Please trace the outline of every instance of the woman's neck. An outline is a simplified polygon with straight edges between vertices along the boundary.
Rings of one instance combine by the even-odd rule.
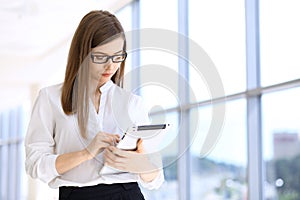
[[[99,89],[98,87],[94,93],[93,98],[93,102],[95,109],[98,114],[99,110],[100,102],[101,93],[100,88]]]

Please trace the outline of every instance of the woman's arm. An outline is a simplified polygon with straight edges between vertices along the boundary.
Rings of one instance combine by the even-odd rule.
[[[154,172],[146,173],[140,173],[139,175],[141,179],[145,182],[150,182],[154,180],[159,174],[159,170],[155,170]]]
[[[139,175],[141,179],[145,182],[150,182],[154,180],[159,174],[159,170],[157,169],[152,172],[146,173],[140,173]],[[142,144],[142,139],[139,139],[137,143],[137,152],[139,153],[143,153],[144,155],[145,151],[145,150]]]
[[[54,114],[53,112],[54,110],[51,106],[47,89],[42,89],[39,94],[35,103],[32,111],[30,120],[25,138],[25,150],[26,154],[25,167],[27,173],[33,178],[37,178],[47,183],[59,175],[55,167],[55,162],[57,157],[54,153],[55,148],[56,144],[54,140],[54,132],[53,130],[55,126]]]
[[[104,153],[104,157],[106,164],[120,170],[129,172],[139,174],[140,178],[145,182],[150,182],[152,181],[159,175],[160,169],[161,162],[160,161],[160,157],[152,155],[147,155],[144,150],[141,139],[139,139],[137,145],[137,150],[135,151],[125,151],[117,148],[113,146],[107,147]]]
[[[119,135],[114,135],[102,132],[99,132],[94,138],[87,148],[83,149],[84,150],[68,153],[62,154],[58,156],[55,163],[56,169],[59,174],[63,174],[84,162],[92,159],[96,156],[101,152],[107,147],[111,145],[116,141],[119,139]]]
[[[83,150],[59,155],[56,160],[55,165],[56,169],[59,174],[63,174],[68,171],[79,165],[84,162],[90,159],[91,156],[90,155],[86,149]]]

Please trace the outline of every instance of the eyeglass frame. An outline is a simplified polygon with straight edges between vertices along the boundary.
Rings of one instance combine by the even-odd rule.
[[[93,63],[98,64],[103,64],[108,62],[109,60],[110,59],[111,59],[113,63],[120,63],[125,61],[127,57],[127,53],[125,50],[123,53],[110,56],[108,55],[103,55],[103,57],[106,57],[106,61],[104,62],[95,62],[94,60],[94,56],[95,58],[96,54],[91,53],[91,58]],[[122,56],[124,55],[125,56],[123,60],[121,61],[116,61],[112,60],[115,58],[113,57],[119,56],[123,55]]]

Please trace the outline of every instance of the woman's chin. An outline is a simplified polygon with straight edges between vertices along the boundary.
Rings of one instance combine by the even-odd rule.
[[[110,80],[110,76],[109,78],[103,78],[103,77],[98,81],[98,85],[102,86],[103,85]]]

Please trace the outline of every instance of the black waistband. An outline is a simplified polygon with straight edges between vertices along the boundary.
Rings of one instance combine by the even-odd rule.
[[[77,193],[81,195],[96,193],[105,196],[110,194],[115,193],[121,192],[127,190],[140,190],[138,185],[137,182],[132,182],[130,183],[125,183],[105,184],[100,184],[92,186],[81,187],[73,186],[65,186],[59,187],[59,199],[66,199],[63,197],[67,197],[72,193]]]

